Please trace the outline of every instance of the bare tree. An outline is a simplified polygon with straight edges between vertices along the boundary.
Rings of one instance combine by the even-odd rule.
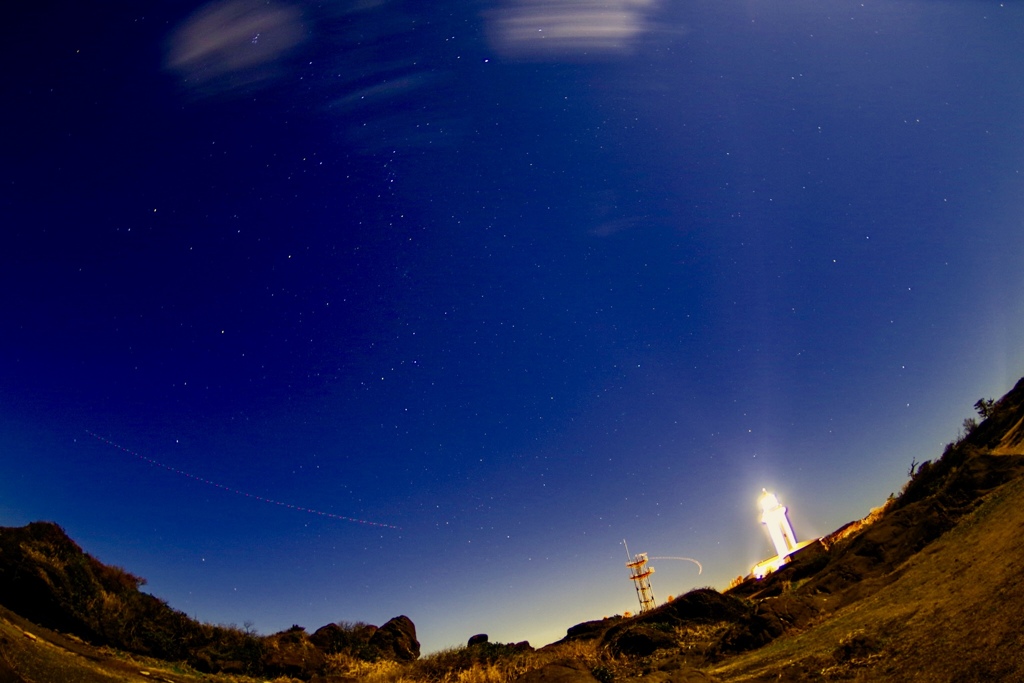
[[[991,416],[994,411],[994,407],[995,403],[993,399],[990,398],[986,399],[981,397],[974,405],[974,407],[980,416],[984,419],[986,419]]]

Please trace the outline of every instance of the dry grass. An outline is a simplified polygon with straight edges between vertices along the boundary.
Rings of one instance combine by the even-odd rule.
[[[395,683],[406,680],[404,676],[409,666],[388,660],[383,660],[371,662],[358,659],[343,653],[328,655],[328,673],[356,679],[362,683]]]
[[[516,650],[510,646],[491,644],[481,646],[453,648],[432,654],[411,665],[401,683],[509,683],[527,672],[541,667],[552,662],[570,660],[584,664],[588,668],[593,669],[601,665],[602,661],[594,642],[573,642],[538,650]],[[397,680],[387,683],[400,683]]]
[[[694,623],[674,628],[674,633],[679,644],[681,653],[692,666],[699,666],[705,664],[710,653],[714,651],[722,636],[731,626],[731,622],[715,622],[711,623]]]
[[[573,642],[543,649],[539,651],[516,649],[510,646],[490,643],[482,646],[449,648],[423,657],[416,662],[405,664],[385,660],[368,662],[343,654],[329,655],[327,674],[357,680],[361,683],[510,683],[528,671],[539,668],[551,662],[571,660],[582,663],[591,670],[608,665],[607,659],[599,655],[595,642]]]

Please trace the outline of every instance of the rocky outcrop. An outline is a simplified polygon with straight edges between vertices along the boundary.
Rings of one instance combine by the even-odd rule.
[[[414,661],[420,657],[420,644],[417,639],[415,627],[413,623],[407,616],[401,615],[390,620],[376,631],[370,639],[369,644],[380,651],[385,658],[403,662]]]
[[[376,626],[361,623],[340,625],[342,624],[330,623],[316,630],[309,639],[317,648],[327,654],[345,653],[360,658],[373,658],[376,653],[369,653],[367,649],[372,637],[378,630]]]
[[[413,622],[407,616],[400,616],[392,619],[380,628],[364,623],[356,623],[328,624],[318,629],[309,637],[309,641],[325,654],[343,653],[358,659],[369,661],[381,659],[403,662],[415,661],[420,655],[420,647]]]
[[[262,663],[264,674],[270,676],[286,676],[308,679],[324,670],[327,660],[323,652],[316,647],[301,627],[293,627],[288,630],[265,638],[263,642],[264,648]]]

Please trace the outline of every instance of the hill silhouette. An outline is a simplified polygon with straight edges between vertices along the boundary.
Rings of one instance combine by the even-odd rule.
[[[365,661],[389,660],[412,661],[420,655],[414,624],[405,616],[396,617],[380,628],[365,624],[329,624],[310,636],[299,626],[271,636],[261,636],[241,628],[203,624],[168,606],[165,602],[138,589],[145,581],[120,568],[104,564],[83,551],[57,524],[37,521],[21,528],[0,528],[0,604],[29,622],[91,643],[168,661],[183,662],[200,672],[245,674],[263,676],[285,675],[306,678],[323,671],[329,654],[343,653]]]
[[[0,531],[0,683],[33,681],[206,680],[242,681],[255,676],[322,683],[360,680],[393,683],[423,680],[459,683],[635,683],[681,683],[685,681],[961,681],[1024,680],[1024,585],[1019,578],[1024,566],[1024,418],[1024,378],[998,402],[978,402],[983,422],[965,421],[966,432],[934,461],[912,466],[907,486],[865,518],[851,523],[797,553],[788,565],[760,580],[739,580],[726,592],[700,588],[642,615],[598,620],[570,627],[564,640],[535,652],[527,643],[504,645],[474,635],[472,645],[420,658],[413,622],[399,616],[380,628],[362,624],[331,624],[309,635],[300,626],[269,636],[197,622],[140,589],[143,580],[120,568],[107,566],[85,553],[56,524],[40,522]]]

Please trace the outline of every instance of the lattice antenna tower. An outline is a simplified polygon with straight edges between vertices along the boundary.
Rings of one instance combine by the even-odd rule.
[[[656,606],[655,600],[649,578],[655,571],[653,567],[648,566],[648,553],[640,553],[631,557],[624,538],[623,542],[628,560],[626,565],[630,572],[630,578],[634,583],[640,606],[639,613],[647,612]]]

